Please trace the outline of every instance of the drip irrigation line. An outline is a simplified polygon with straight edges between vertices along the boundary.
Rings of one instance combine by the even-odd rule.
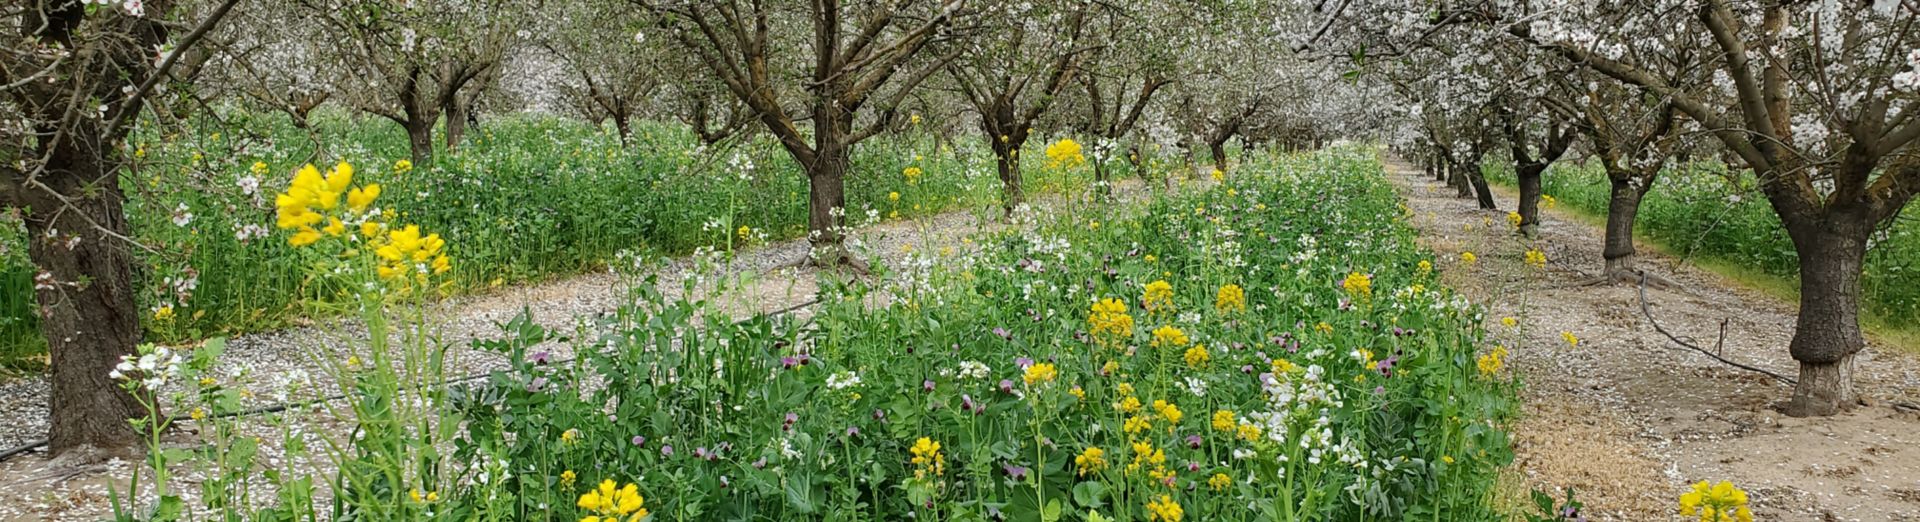
[[[296,401],[256,407],[240,411],[223,413],[209,416],[216,419],[222,418],[245,417],[282,412],[291,409],[303,408],[327,402],[345,399],[348,395],[343,393],[305,401]],[[46,446],[50,441],[46,438],[40,438],[0,452],[0,463]],[[427,387],[444,387],[449,385],[480,380],[491,376],[495,370],[489,370],[411,387],[415,389]],[[764,314],[764,316],[773,317],[792,313],[821,303],[822,299],[817,296],[806,301]],[[557,360],[554,364],[563,364],[576,360],[577,356]],[[169,422],[186,418],[175,414]],[[737,325],[753,318],[733,322]]]

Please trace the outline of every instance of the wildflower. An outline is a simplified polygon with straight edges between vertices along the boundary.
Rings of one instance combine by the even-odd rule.
[[[1165,325],[1156,329],[1152,332],[1153,338],[1151,345],[1155,347],[1177,347],[1184,346],[1190,343],[1190,340],[1182,330],[1176,327],[1169,325]]]
[[[1228,284],[1221,287],[1216,293],[1216,309],[1222,312],[1235,311],[1246,311],[1245,291],[1237,284]]]
[[[1086,162],[1083,154],[1081,145],[1069,138],[1064,138],[1045,147],[1045,154],[1049,160],[1047,164],[1048,168],[1070,168],[1078,166]]]
[[[561,483],[564,484],[570,485],[576,480],[577,476],[574,471],[569,469],[564,471],[563,472],[560,477]]]
[[[1118,411],[1125,413],[1132,413],[1137,412],[1141,409],[1142,405],[1138,398],[1129,395],[1123,398],[1119,401],[1115,403],[1114,408]]]
[[[1355,297],[1366,297],[1371,295],[1372,291],[1372,281],[1370,276],[1356,272],[1352,272],[1342,281],[1341,286],[1346,292]]]
[[[1442,455],[1441,460],[1448,464],[1453,464],[1457,461],[1449,455]]]
[[[1748,494],[1727,480],[1710,486],[1706,480],[1693,485],[1690,491],[1679,497],[1679,512],[1683,515],[1693,516],[1697,515],[1702,522],[1751,522],[1753,518],[1748,506]]]
[[[1100,300],[1092,306],[1091,313],[1088,320],[1091,333],[1094,337],[1108,336],[1117,338],[1130,336],[1134,325],[1134,319],[1127,314],[1126,305],[1119,299],[1108,298]]]
[[[1165,419],[1170,424],[1178,424],[1183,417],[1183,414],[1177,406],[1164,400],[1154,400],[1153,407],[1161,418]]]
[[[926,437],[920,437],[910,449],[912,456],[911,462],[916,466],[916,477],[924,478],[927,474],[938,475],[942,474],[944,469],[944,456],[941,452],[941,444]]]
[[[1236,426],[1235,415],[1232,411],[1223,409],[1215,412],[1212,417],[1211,423],[1213,430],[1224,432],[1229,432],[1234,430]]]
[[[1198,368],[1203,366],[1210,361],[1210,356],[1207,350],[1201,344],[1195,344],[1186,351],[1183,358],[1186,363],[1191,367]]]
[[[1524,261],[1529,265],[1539,268],[1544,268],[1547,262],[1545,255],[1539,249],[1529,249],[1524,256]]]
[[[1417,265],[1417,270],[1419,274],[1424,275],[1431,273],[1433,266],[1431,262],[1423,259]]]
[[[889,202],[898,202],[900,198],[900,194],[897,191],[889,192],[888,197]]]
[[[1084,476],[1091,472],[1097,472],[1106,468],[1108,464],[1104,457],[1104,450],[1097,447],[1087,447],[1078,455],[1074,458],[1078,476]]]
[[[860,385],[862,381],[860,377],[857,373],[850,371],[842,371],[829,376],[826,381],[826,385],[831,389],[838,390]]]
[[[1181,522],[1184,513],[1180,505],[1172,500],[1169,495],[1161,495],[1158,500],[1147,504],[1146,508],[1149,513],[1149,522]]]
[[[1511,316],[1506,316],[1501,319],[1501,323],[1508,328],[1512,328],[1517,326],[1518,322],[1516,318]]]
[[[1518,228],[1523,221],[1523,217],[1517,212],[1509,212],[1506,217],[1509,224],[1513,227]]]
[[[923,175],[923,170],[916,166],[911,166],[903,169],[903,175],[910,184],[917,182],[919,178]]]
[[[1563,331],[1560,336],[1568,343],[1570,347],[1577,347],[1580,342],[1579,338],[1569,331]]]
[[[1488,353],[1477,358],[1476,364],[1482,376],[1490,377],[1497,373],[1503,365],[1503,359],[1508,354],[1508,350],[1503,346],[1496,345],[1496,347]]]
[[[195,407],[190,413],[190,419],[197,421],[207,419],[207,413],[205,409],[200,407]]]
[[[1463,251],[1460,255],[1460,259],[1463,264],[1470,265],[1474,264],[1477,260],[1477,256],[1469,251]]]
[[[1329,334],[1333,332],[1333,327],[1328,323],[1322,321],[1315,326],[1315,330],[1320,332]]]
[[[1142,307],[1150,311],[1160,311],[1171,309],[1173,292],[1169,283],[1164,280],[1157,280],[1145,285],[1142,301]]]
[[[1225,173],[1220,168],[1215,168],[1210,172],[1210,176],[1214,182],[1219,182],[1224,181]]]
[[[1130,434],[1135,434],[1146,430],[1151,429],[1151,421],[1141,416],[1136,415],[1128,418],[1123,422],[1123,432]]]
[[[1079,386],[1073,386],[1069,391],[1069,393],[1079,400],[1085,400],[1086,395],[1084,390]]]
[[[392,171],[396,174],[404,174],[409,172],[413,169],[413,165],[411,161],[407,159],[401,159],[394,162]]]
[[[592,514],[583,518],[579,522],[636,522],[646,519],[650,513],[643,507],[644,499],[637,491],[637,485],[629,483],[623,487],[617,487],[613,480],[605,480],[594,490],[581,495],[576,504],[580,509]]]
[[[1039,363],[1028,366],[1022,378],[1028,386],[1033,386],[1038,383],[1049,383],[1055,380],[1057,376],[1057,372],[1054,364],[1048,363]]]
[[[348,208],[357,213],[366,211],[381,192],[381,186],[378,184],[368,184],[368,185],[350,190],[347,195]]]
[[[396,279],[406,274],[412,267],[421,266],[429,267],[434,274],[445,272],[450,266],[443,252],[445,242],[436,234],[429,234],[423,237],[418,225],[409,225],[390,231],[384,240],[385,244],[374,251],[384,262],[379,273],[385,278]],[[424,275],[426,271],[420,270],[420,275]]]
[[[568,429],[561,434],[561,442],[567,444],[577,443],[580,437],[580,433],[578,429]]]
[[[1230,477],[1223,473],[1217,473],[1208,479],[1208,486],[1215,491],[1219,491],[1223,490],[1230,485],[1232,481]]]
[[[1549,195],[1541,194],[1541,204],[1546,208],[1554,208],[1557,204],[1557,199]]]
[[[174,308],[170,305],[164,305],[155,309],[153,313],[154,319],[158,321],[165,321],[173,319],[175,316]]]

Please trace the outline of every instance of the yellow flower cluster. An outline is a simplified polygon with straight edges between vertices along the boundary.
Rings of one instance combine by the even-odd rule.
[[[1084,476],[1089,473],[1094,473],[1102,470],[1106,468],[1108,464],[1104,457],[1105,452],[1101,448],[1095,447],[1087,447],[1078,455],[1074,458],[1078,476]]]
[[[1417,265],[1417,271],[1419,275],[1426,275],[1431,273],[1433,266],[1431,261],[1422,259]]]
[[[1050,363],[1037,363],[1029,366],[1024,373],[1023,379],[1027,385],[1031,386],[1042,383],[1049,383],[1055,380],[1057,376],[1057,371],[1055,365]]]
[[[1231,485],[1232,481],[1230,477],[1223,473],[1217,473],[1208,479],[1208,484],[1211,489],[1215,491],[1220,491]]]
[[[944,456],[941,451],[941,444],[926,437],[920,437],[910,449],[912,456],[911,462],[916,466],[916,477],[924,478],[927,474],[940,475],[944,472]]]
[[[1753,518],[1748,506],[1748,496],[1746,492],[1726,481],[1711,485],[1705,480],[1693,485],[1690,491],[1679,497],[1679,510],[1682,515],[1697,516],[1700,522],[1752,522]]]
[[[1496,347],[1488,353],[1477,358],[1476,362],[1481,375],[1486,377],[1490,377],[1496,374],[1502,367],[1504,363],[1504,359],[1509,353],[1507,349],[1503,346],[1496,345]]]
[[[442,274],[450,269],[450,261],[443,251],[445,243],[437,234],[429,234],[423,237],[418,226],[409,224],[403,228],[391,230],[375,251],[383,262],[377,269],[382,279],[403,280],[410,276],[423,280],[429,274]]]
[[[1236,426],[1236,416],[1232,411],[1226,410],[1218,410],[1212,415],[1211,424],[1214,430],[1224,432],[1230,432],[1235,430]]]
[[[1049,160],[1047,164],[1048,168],[1070,168],[1078,166],[1086,162],[1083,154],[1081,145],[1069,138],[1064,138],[1047,146],[1045,150],[1045,154]]]
[[[1535,267],[1544,269],[1547,260],[1543,252],[1537,249],[1530,249],[1525,254],[1524,260],[1527,264]]]
[[[576,504],[581,509],[590,514],[580,519],[580,522],[638,522],[647,518],[649,511],[643,507],[644,499],[637,491],[637,485],[630,483],[616,489],[616,483],[612,480],[604,480],[597,489],[590,491],[580,496]]]
[[[1118,299],[1109,298],[1100,300],[1092,306],[1090,315],[1088,320],[1092,336],[1096,338],[1110,337],[1115,338],[1131,337],[1134,324],[1134,320],[1127,312],[1126,304]]]
[[[1190,340],[1184,332],[1178,328],[1170,325],[1166,325],[1155,329],[1152,333],[1153,339],[1150,346],[1157,347],[1178,347],[1185,346],[1190,343]]]
[[[396,174],[404,174],[410,172],[414,167],[413,163],[407,159],[401,159],[394,162],[393,171]]]
[[[1245,311],[1246,307],[1245,292],[1241,287],[1235,284],[1228,284],[1221,287],[1217,292],[1215,305],[1217,310],[1222,312]]]
[[[1191,367],[1198,368],[1207,364],[1211,358],[1207,350],[1201,344],[1195,344],[1185,352],[1183,356],[1185,362]]]
[[[1153,407],[1160,417],[1164,419],[1170,424],[1178,424],[1183,417],[1183,412],[1175,405],[1164,400],[1154,400]]]
[[[1509,212],[1506,217],[1508,223],[1513,227],[1518,228],[1523,221],[1523,217],[1517,212]]]
[[[920,167],[914,166],[909,166],[902,171],[903,175],[909,184],[915,184],[924,173],[924,172]]]
[[[1460,255],[1460,261],[1464,264],[1471,265],[1477,262],[1477,256],[1469,251],[1463,251]]]
[[[1173,309],[1173,292],[1169,283],[1164,280],[1157,280],[1145,285],[1142,300],[1142,306],[1150,312],[1169,311]]]
[[[1358,272],[1351,272],[1342,282],[1342,286],[1345,291],[1351,295],[1357,297],[1364,297],[1371,296],[1372,292],[1372,281],[1369,276]]]
[[[1185,514],[1179,504],[1173,501],[1169,495],[1161,495],[1159,499],[1149,503],[1145,506],[1149,514],[1148,522],[1180,522]]]
[[[1564,341],[1568,343],[1570,347],[1577,347],[1581,340],[1570,331],[1563,331],[1561,335]]]
[[[297,171],[287,191],[276,196],[276,226],[281,229],[297,230],[288,242],[295,247],[309,245],[321,240],[323,229],[326,235],[339,236],[347,229],[341,217],[345,216],[351,219],[366,211],[380,192],[379,184],[371,184],[359,188],[352,187],[353,167],[342,161],[323,176],[311,163]],[[343,195],[346,200],[346,209],[341,208]]]

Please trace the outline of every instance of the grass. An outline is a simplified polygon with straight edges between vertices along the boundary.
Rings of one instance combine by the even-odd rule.
[[[1723,169],[1703,164],[1665,171],[1644,201],[1635,232],[1637,248],[1656,252],[1698,267],[1734,283],[1789,304],[1798,303],[1797,257],[1773,213],[1749,180],[1729,180]],[[1863,281],[1863,328],[1877,343],[1920,354],[1920,224],[1908,220],[1892,226],[1869,253]],[[1604,229],[1609,187],[1598,165],[1557,164],[1543,178],[1543,192],[1562,203],[1552,210],[1595,228]],[[1511,170],[1489,162],[1489,180],[1504,189],[1515,186]]]
[[[757,137],[726,148],[702,148],[689,130],[677,124],[639,123],[632,146],[623,148],[612,131],[556,117],[512,116],[487,121],[457,153],[440,152],[433,164],[401,169],[395,161],[408,156],[405,133],[385,121],[329,112],[316,118],[312,136],[276,116],[242,112],[227,115],[229,128],[205,124],[178,132],[143,132],[130,139],[136,158],[121,180],[135,237],[157,247],[161,255],[142,253],[136,269],[136,292],[148,340],[175,342],[276,328],[321,312],[316,305],[340,299],[345,290],[314,277],[281,237],[240,237],[247,226],[273,228],[273,199],[302,164],[347,161],[356,166],[356,183],[379,182],[385,189],[379,203],[395,223],[412,223],[462,242],[443,293],[453,294],[598,270],[626,254],[680,255],[704,248],[723,249],[805,236],[807,184],[798,167],[773,141]],[[944,146],[923,132],[876,137],[856,150],[846,189],[851,223],[903,218],[965,208],[987,209],[999,203],[999,185],[989,152],[967,140]],[[0,219],[0,359],[30,370],[44,348],[32,315],[31,266],[26,259],[21,224]],[[1025,185],[1034,195],[1078,189],[1090,181],[1090,173],[1049,169],[1028,160]],[[257,179],[257,191],[242,190],[242,179]],[[1038,158],[1045,143],[1037,139],[1028,156]],[[903,173],[911,166],[923,172],[911,180]],[[1123,176],[1126,162],[1114,162]]]

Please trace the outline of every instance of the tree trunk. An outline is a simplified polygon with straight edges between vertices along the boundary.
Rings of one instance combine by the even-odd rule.
[[[1633,233],[1638,211],[1645,192],[1635,187],[1630,174],[1610,176],[1611,183],[1603,252],[1605,263],[1605,274],[1621,274],[1635,270],[1636,252]]]
[[[137,306],[133,296],[131,247],[122,238],[131,234],[124,212],[124,195],[116,180],[118,165],[109,158],[66,145],[55,151],[47,164],[48,174],[41,177],[49,187],[71,198],[65,203],[43,191],[23,190],[20,195],[26,208],[25,219],[31,261],[42,271],[36,279],[36,296],[40,306],[40,327],[47,340],[51,363],[50,415],[51,419],[50,449],[54,454],[88,450],[125,451],[138,446],[138,436],[128,421],[148,413],[135,397],[125,392],[109,375],[123,355],[133,354],[140,337]],[[67,140],[99,143],[99,136],[71,136]]]
[[[999,176],[1003,184],[1003,208],[1005,216],[1010,217],[1015,209],[1025,201],[1018,155],[1022,143],[1016,143],[1011,140],[1003,142],[990,135],[988,139],[993,142],[993,150],[996,156]],[[1097,164],[1095,170],[1101,170]]]
[[[1226,154],[1225,148],[1226,138],[1218,141],[1210,141],[1208,144],[1209,150],[1212,157],[1214,168],[1223,172],[1227,171],[1229,167]]]
[[[1800,374],[1792,398],[1783,411],[1789,416],[1831,416],[1850,406],[1855,400],[1851,377],[1853,356],[1865,346],[1859,325],[1860,283],[1867,243],[1873,228],[1870,212],[1863,208],[1834,207],[1823,217],[1798,220],[1785,216],[1800,262],[1800,307],[1789,352],[1800,365]]]
[[[1474,191],[1477,195],[1479,208],[1486,210],[1497,210],[1497,206],[1483,171],[1478,164],[1474,163],[1465,168],[1468,179]]]
[[[623,112],[611,114],[611,118],[615,124],[620,141],[623,147],[627,147],[631,145],[632,137],[632,132],[630,119],[630,115]]]
[[[1466,173],[1468,169],[1464,164],[1450,161],[1448,164],[1449,168],[1448,176],[1448,183],[1456,189],[1456,197],[1463,198],[1473,197],[1473,190],[1469,177]]]
[[[1516,175],[1519,192],[1518,210],[1521,220],[1518,226],[1518,232],[1525,237],[1532,238],[1537,236],[1540,223],[1539,206],[1542,190],[1542,175],[1547,165],[1534,163],[1516,166]],[[1481,201],[1484,208],[1488,199],[1483,197]]]
[[[416,120],[408,121],[405,126],[408,134],[411,159],[412,163],[420,168],[430,164],[433,156],[433,145],[432,140],[433,120]]]
[[[844,246],[843,227],[846,200],[844,190],[844,175],[850,163],[850,150],[843,146],[821,147],[815,162],[807,168],[809,183],[809,234],[812,261],[819,266],[836,266],[853,263],[853,258]]]
[[[450,153],[454,152],[459,146],[462,141],[466,130],[470,108],[469,104],[460,102],[457,94],[450,97],[442,111],[445,115],[446,126],[445,131],[445,148]]]

